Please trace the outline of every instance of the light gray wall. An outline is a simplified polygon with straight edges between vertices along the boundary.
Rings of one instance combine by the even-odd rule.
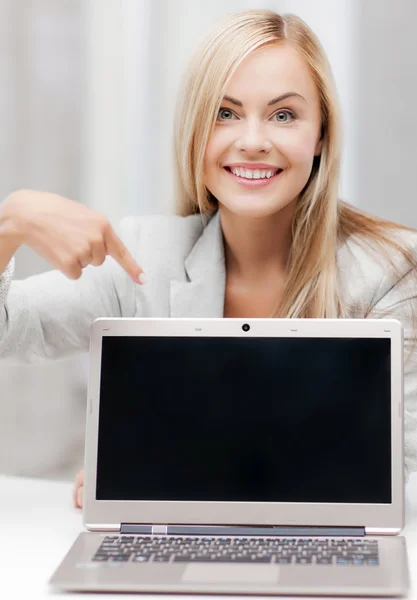
[[[362,0],[358,2],[357,35],[359,45],[355,105],[351,113],[358,117],[351,125],[357,129],[357,144],[358,162],[357,175],[358,205],[368,211],[417,228],[416,176],[417,172],[417,39],[416,31],[417,13],[417,2],[413,0]]]

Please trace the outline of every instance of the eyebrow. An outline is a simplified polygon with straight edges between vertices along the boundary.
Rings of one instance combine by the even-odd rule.
[[[267,103],[267,106],[271,106],[280,102],[290,97],[298,97],[307,102],[303,96],[295,92],[287,92],[273,99]],[[224,100],[229,102],[237,106],[242,107],[244,107],[243,106],[242,102],[230,96],[226,95],[225,95],[223,99]]]

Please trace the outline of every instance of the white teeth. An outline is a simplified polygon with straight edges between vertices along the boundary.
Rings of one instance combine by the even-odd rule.
[[[245,169],[241,167],[230,167],[231,172],[235,175],[243,178],[252,179],[270,178],[272,176],[278,171],[278,169],[273,171],[262,170],[258,169],[254,170]]]

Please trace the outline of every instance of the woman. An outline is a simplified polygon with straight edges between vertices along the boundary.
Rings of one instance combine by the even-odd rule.
[[[318,40],[302,20],[260,9],[230,15],[219,22],[191,61],[178,106],[175,141],[178,210],[181,216],[127,218],[121,222],[119,238],[103,216],[75,202],[49,194],[27,191],[14,192],[0,207],[0,263],[2,298],[0,356],[12,356],[31,361],[39,357],[53,358],[88,348],[89,324],[99,316],[190,317],[389,317],[401,319],[405,329],[406,369],[405,473],[417,468],[417,361],[414,346],[414,308],[416,304],[416,234],[409,229],[368,215],[338,200],[340,153],[339,113],[330,67]],[[55,266],[58,270],[12,283],[13,253],[24,242]],[[82,505],[82,472],[76,482],[75,503]]]

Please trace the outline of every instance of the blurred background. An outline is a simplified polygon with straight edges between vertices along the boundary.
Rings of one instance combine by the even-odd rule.
[[[123,215],[174,212],[172,188],[172,128],[175,99],[181,75],[194,48],[213,23],[225,13],[252,8],[267,8],[299,15],[312,27],[327,51],[335,76],[344,117],[345,135],[340,196],[370,212],[417,228],[415,193],[417,122],[417,38],[415,31],[417,4],[414,0],[303,0],[280,1],[204,0],[0,0],[0,201],[16,189],[27,188],[50,191],[81,202],[105,214],[115,225]],[[88,362],[86,354],[40,366],[0,364],[0,473],[71,480],[83,461],[85,404]],[[16,279],[47,270],[50,266],[24,246],[16,254]]]

